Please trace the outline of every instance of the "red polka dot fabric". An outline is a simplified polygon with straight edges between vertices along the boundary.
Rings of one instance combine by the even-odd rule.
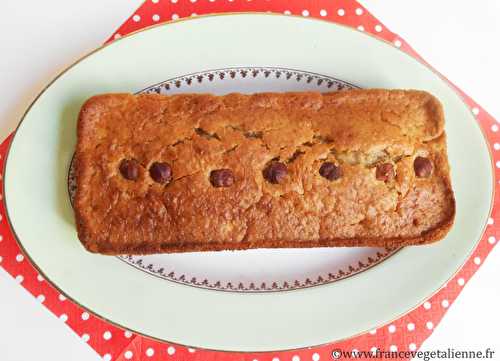
[[[337,349],[345,351],[416,351],[431,334],[468,281],[480,266],[497,242],[499,230],[497,224],[499,208],[499,183],[497,182],[493,209],[483,236],[477,247],[464,266],[448,284],[423,304],[394,322],[357,337],[333,344],[291,351],[266,353],[231,353],[192,349],[183,346],[155,341],[116,327],[97,317],[68,300],[40,276],[21,251],[6,221],[4,204],[0,201],[0,265],[8,272],[44,306],[76,333],[105,360],[172,360],[195,361],[315,361],[332,359]],[[397,47],[420,59],[418,55],[404,40],[390,31],[361,5],[352,0],[148,0],[110,37],[109,41],[148,26],[180,18],[213,13],[238,12],[272,12],[314,17],[344,24],[373,34],[392,43]],[[493,167],[497,180],[500,175],[500,143],[498,122],[468,96],[455,87],[465,100],[482,128],[490,146],[494,161]],[[12,134],[0,146],[0,162],[2,167]]]

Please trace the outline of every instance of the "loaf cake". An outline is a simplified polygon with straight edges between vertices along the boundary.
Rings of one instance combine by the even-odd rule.
[[[211,95],[207,94],[158,95],[106,94],[92,97],[83,106],[79,115],[75,158],[77,187],[74,204],[78,236],[88,251],[106,254],[139,254],[260,248],[363,246],[391,247],[426,244],[443,238],[454,222],[455,206],[447,159],[443,109],[436,97],[423,91],[370,89],[342,91],[322,94],[313,92]]]

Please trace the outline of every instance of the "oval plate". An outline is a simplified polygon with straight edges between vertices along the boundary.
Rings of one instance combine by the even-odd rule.
[[[411,57],[387,43],[349,28],[319,20],[267,14],[235,14],[220,16],[202,17],[155,27],[121,39],[89,55],[60,75],[37,99],[25,115],[12,141],[5,169],[5,198],[10,223],[27,255],[48,280],[74,301],[116,324],[151,337],[192,346],[229,351],[264,351],[289,349],[321,344],[350,337],[387,323],[415,307],[436,291],[458,270],[479,240],[488,216],[492,199],[492,176],[491,161],[486,143],[478,124],[463,101],[439,76]],[[286,292],[256,293],[218,292],[163,280],[140,271],[117,258],[90,254],[84,250],[77,239],[71,206],[67,194],[67,175],[76,140],[76,120],[80,106],[91,95],[108,92],[135,92],[168,79],[212,69],[221,69],[231,67],[284,67],[324,75],[366,88],[409,88],[426,90],[437,96],[444,104],[452,178],[457,204],[456,224],[444,240],[434,245],[405,248],[376,266],[338,282]]]

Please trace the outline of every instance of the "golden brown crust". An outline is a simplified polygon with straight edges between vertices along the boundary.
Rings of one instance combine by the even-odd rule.
[[[258,248],[354,246],[397,246],[429,243],[444,237],[454,222],[455,204],[449,176],[442,106],[436,98],[426,92],[376,89],[326,93],[264,93],[251,95],[233,94],[222,96],[186,94],[173,96],[116,94],[101,95],[89,99],[82,108],[79,119],[76,158],[77,191],[74,204],[79,238],[89,251],[107,254],[136,254]],[[264,179],[263,170],[274,158],[287,165],[288,174],[282,183],[274,184]],[[155,182],[149,175],[148,168],[155,162],[165,162],[171,166],[173,180],[166,185]],[[215,169],[229,169],[234,175],[234,183],[227,187],[214,187],[209,174]],[[124,159],[136,159],[139,165],[138,180],[126,180],[120,173],[119,164]],[[418,178],[412,165],[416,157],[428,158],[433,166],[430,177]],[[319,169],[327,161],[342,167],[342,176],[334,181],[320,175]],[[391,163],[395,173],[386,183],[376,178],[376,167],[382,163]]]

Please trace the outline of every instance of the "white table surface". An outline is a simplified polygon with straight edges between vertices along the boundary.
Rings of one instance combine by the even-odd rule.
[[[14,128],[26,107],[42,88],[63,68],[101,43],[141,4],[142,0],[87,0],[83,1],[51,0],[3,0],[0,5],[0,115],[0,137],[4,138]],[[498,0],[465,1],[443,0],[438,1],[426,0],[362,0],[363,4],[384,22],[388,27],[402,36],[434,66],[486,108],[500,121],[500,93],[497,89],[500,79],[500,20],[500,4]],[[47,360],[93,361],[100,359],[98,355],[86,345],[64,324],[43,307],[0,267],[0,361]],[[441,322],[422,350],[431,350],[452,348],[465,350],[496,349],[496,359],[500,359],[500,311],[500,250],[497,246]]]

